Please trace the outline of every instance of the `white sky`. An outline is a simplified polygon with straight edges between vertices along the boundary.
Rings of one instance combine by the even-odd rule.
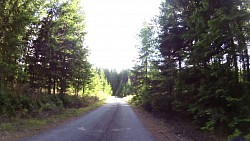
[[[123,69],[130,68],[134,65],[133,61],[137,56],[137,50],[135,46],[139,43],[136,39],[139,32],[142,26],[144,21],[150,21],[154,15],[158,15],[160,3],[163,0],[83,0],[83,7],[85,12],[86,20],[86,44],[90,50],[90,54],[89,61],[97,67],[102,68],[115,69],[119,71]]]

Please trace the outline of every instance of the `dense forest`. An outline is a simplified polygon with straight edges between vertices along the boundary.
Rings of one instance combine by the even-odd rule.
[[[79,0],[1,0],[0,5],[0,117],[20,117],[37,115],[45,111],[57,112],[65,108],[86,106],[89,99],[103,99],[111,94],[115,96],[122,97],[129,95],[134,95],[132,102],[151,112],[160,113],[167,116],[178,115],[190,118],[204,130],[214,132],[245,136],[250,139],[250,66],[249,57],[250,42],[249,38],[250,26],[250,6],[248,0],[165,0],[160,7],[160,14],[150,22],[145,22],[138,35],[140,45],[138,46],[139,54],[134,67],[130,70],[120,71],[94,68],[87,60],[89,53],[88,48],[84,46],[85,31],[84,16]]]
[[[113,94],[112,92],[113,97],[114,96],[120,97],[124,97],[132,94],[133,88],[131,85],[131,81],[130,70],[123,70],[120,72],[115,71],[117,70],[112,70],[104,69],[104,72],[108,82],[111,86]]]
[[[63,108],[72,107],[80,107],[87,104],[87,99],[101,99],[111,94],[111,87],[108,83],[103,70],[93,68],[87,59],[88,53],[88,48],[83,45],[85,34],[84,14],[81,9],[79,0],[4,0],[0,2],[0,117],[16,117],[28,115],[36,115],[41,112],[51,110],[55,112]]]
[[[185,117],[190,117],[204,130],[230,134],[246,136],[250,137],[250,86],[249,51],[250,46],[249,37],[250,17],[249,2],[244,0],[178,0],[174,1],[166,0],[160,7],[160,14],[149,23],[145,23],[138,36],[140,41],[139,52],[139,56],[136,64],[130,72],[130,82],[133,87],[130,93],[134,94],[133,102],[149,111],[164,113],[169,116],[173,114],[183,115]]]

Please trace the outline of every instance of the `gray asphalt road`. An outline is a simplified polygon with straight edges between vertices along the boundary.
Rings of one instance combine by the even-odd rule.
[[[112,98],[109,103],[89,113],[89,114],[78,119],[65,124],[61,126],[51,130],[49,130],[39,135],[34,136],[30,138],[24,139],[21,141],[153,141],[154,139],[150,133],[145,129],[141,122],[127,103],[118,98]]]

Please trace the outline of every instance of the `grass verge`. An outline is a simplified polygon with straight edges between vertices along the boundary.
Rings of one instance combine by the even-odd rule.
[[[9,122],[3,123],[0,124],[0,140],[3,141],[14,141],[24,137],[31,136],[35,134],[37,134],[43,131],[57,126],[65,122],[76,118],[80,116],[82,116],[86,114],[90,111],[95,109],[105,104],[105,100],[101,100],[91,104],[87,107],[76,109],[67,109],[63,110],[60,114],[52,115],[48,117],[44,118],[33,118],[23,119],[17,118],[19,119],[13,119]]]

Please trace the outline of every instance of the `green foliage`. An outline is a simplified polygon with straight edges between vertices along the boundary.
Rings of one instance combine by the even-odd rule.
[[[0,129],[4,130],[8,130],[7,131],[13,128],[13,125],[10,123],[3,123],[2,125],[1,123],[1,128]]]
[[[166,102],[162,103],[155,100],[160,100],[162,99],[162,95],[160,93],[162,89],[163,88],[159,87],[162,79],[160,75],[159,69],[157,67],[155,60],[159,58],[156,54],[157,54],[158,50],[156,49],[157,45],[155,37],[156,33],[154,28],[151,23],[144,23],[144,27],[140,30],[139,38],[140,44],[138,48],[139,52],[139,56],[136,64],[131,71],[131,85],[134,87],[131,89],[132,93],[136,95],[133,99],[137,105],[139,105],[149,111],[153,111],[151,110],[157,111],[161,109],[168,109],[165,104],[165,103]],[[165,108],[160,108],[163,107]]]
[[[147,31],[147,27],[142,29],[139,37],[141,42],[139,58],[138,62],[132,71],[132,83],[136,88],[134,100],[137,104],[149,110],[171,114],[171,112],[178,112],[184,115],[192,116],[195,122],[199,124],[202,129],[210,131],[220,131],[228,133],[233,133],[236,129],[244,136],[250,132],[250,112],[250,99],[249,95],[250,81],[249,56],[248,52],[249,48],[249,3],[243,0],[226,1],[204,0],[199,1],[195,0],[186,2],[178,0],[176,1],[166,1],[160,6],[161,12],[158,19],[157,27],[159,27],[157,38],[158,43],[153,44],[154,48],[149,48],[152,38],[152,32]],[[160,52],[160,56],[149,59],[152,54],[151,50],[155,50]],[[150,70],[147,66],[151,66]],[[152,73],[151,77],[148,76]]]
[[[18,58],[21,63],[24,51],[25,40],[23,39],[26,33],[26,26],[32,22],[33,22],[33,14],[36,12],[37,8],[38,1],[32,1],[28,0],[18,1],[20,0],[11,1],[7,0],[9,1],[2,1],[0,4],[0,33],[1,37],[0,42],[1,43],[0,48],[0,65],[1,69],[0,74],[0,88],[1,90],[5,88],[7,84],[13,84],[15,81],[22,80],[22,75],[20,75],[24,66],[23,64],[17,64],[17,62]]]
[[[0,105],[1,103],[0,112],[0,116],[4,115],[8,117],[28,117],[33,116],[31,117],[41,116],[45,117],[50,115],[57,114],[64,110],[64,109],[73,108],[80,108],[88,106],[91,103],[97,100],[95,97],[88,97],[86,96],[81,98],[74,95],[48,95],[40,93],[41,94],[27,93],[16,93],[13,91],[8,91],[8,94],[7,92],[3,94],[0,95]]]
[[[239,137],[240,136],[241,138],[242,134],[242,133],[239,129],[235,129],[235,130],[232,134],[228,136],[228,140],[232,139],[234,137]],[[248,134],[243,136],[246,140],[249,140],[250,139],[250,135],[248,132]]]
[[[104,99],[111,95],[112,94],[112,90],[111,86],[108,82],[106,77],[104,73],[104,70],[100,69],[95,69],[97,70],[92,69],[91,72],[92,77],[90,78],[90,82],[86,85],[85,90],[83,95],[93,96],[99,99]]]
[[[60,98],[61,99],[63,104],[65,108],[77,108],[84,107],[88,104],[83,102],[85,101],[81,101],[81,99],[79,97],[66,95],[61,95]]]
[[[83,98],[79,98],[78,92],[86,93],[83,91],[90,82],[91,74],[90,70],[91,66],[87,60],[88,50],[83,44],[85,33],[84,15],[81,9],[79,0],[52,0],[54,1],[38,0],[8,0],[0,2],[0,35],[1,33],[0,44],[0,115],[14,117],[32,116],[37,114],[48,113],[58,113],[64,108],[77,108],[86,106],[87,102]],[[110,93],[108,86],[103,80],[105,87],[105,92]],[[65,95],[71,93],[69,88],[73,89],[75,96]]]
[[[131,94],[133,86],[132,88],[131,84],[130,71],[128,70],[123,70],[120,72],[119,73],[115,70],[106,70],[108,69],[104,70],[105,75],[107,78],[108,83],[111,85],[112,91],[112,95],[120,97],[124,97],[130,94]]]
[[[73,117],[81,115],[85,113],[103,105],[104,103],[104,101],[100,101],[96,102],[92,101],[92,98],[90,98],[88,102],[91,103],[88,107],[85,107],[77,109],[66,109],[62,112],[57,114],[55,114],[48,116],[45,118],[41,118],[41,116],[30,118],[14,118],[11,120],[7,122],[1,123],[0,121],[0,131],[8,131],[12,133],[12,132],[16,133],[17,131],[19,135],[20,132],[31,132],[35,130],[33,129],[43,129],[45,126],[50,125],[54,123],[61,123]],[[12,136],[13,136],[13,134],[9,135]]]
[[[44,10],[46,14],[42,14],[38,17],[37,21],[31,24],[28,29],[27,34],[27,51],[25,55],[25,61],[28,65],[27,69],[29,76],[29,82],[31,86],[38,90],[41,89],[47,89],[47,93],[51,94],[53,90],[53,94],[59,93],[64,95],[70,86],[73,86],[75,95],[78,95],[78,92],[88,83],[90,75],[90,70],[91,66],[87,60],[88,52],[87,48],[83,48],[83,42],[85,33],[84,30],[84,17],[80,9],[79,5],[79,1],[75,0],[70,1],[51,1],[47,4],[43,6],[43,10]]]

